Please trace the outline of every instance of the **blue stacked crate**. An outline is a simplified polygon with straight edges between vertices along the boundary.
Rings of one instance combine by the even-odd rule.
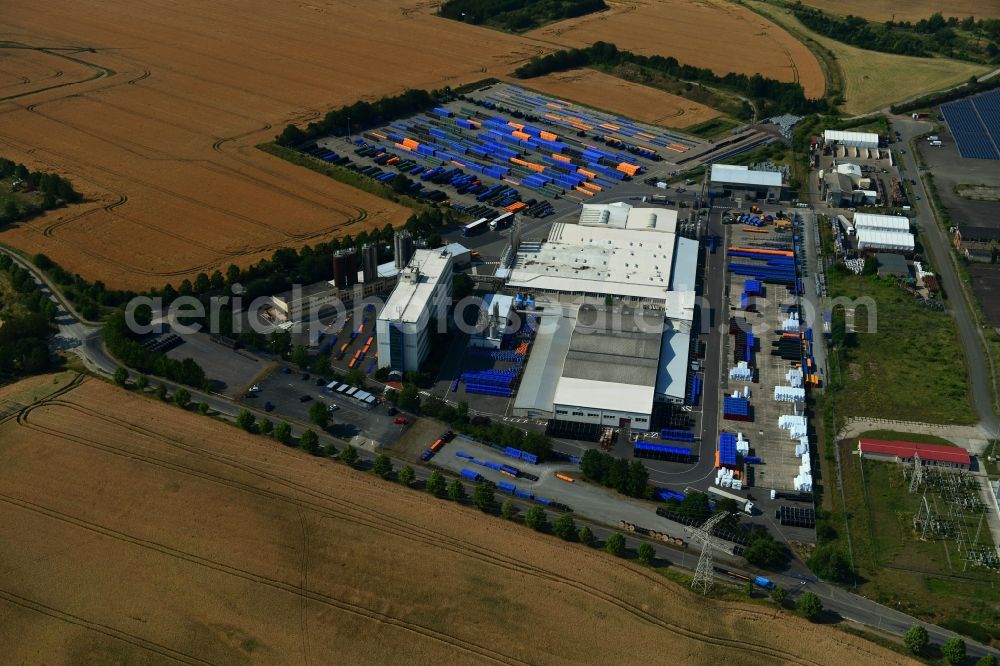
[[[642,458],[686,463],[691,462],[694,458],[691,448],[657,444],[639,440],[634,444],[633,455],[637,458]]]
[[[736,437],[733,433],[725,432],[720,432],[718,443],[718,463],[720,467],[726,467],[734,469],[737,467],[737,460]]]
[[[660,431],[660,438],[669,441],[692,442],[694,441],[694,434],[691,430],[677,429],[664,429]]]
[[[725,396],[723,400],[723,415],[725,419],[741,421],[751,421],[750,404],[747,398],[741,397]]]

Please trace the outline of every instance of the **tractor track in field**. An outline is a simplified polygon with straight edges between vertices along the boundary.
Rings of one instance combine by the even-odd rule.
[[[303,508],[331,519],[345,521],[355,525],[416,541],[519,574],[533,577],[570,588],[612,605],[644,622],[690,639],[718,646],[745,650],[791,663],[817,664],[774,647],[736,639],[721,638],[663,620],[621,598],[580,581],[565,577],[512,557],[497,554],[468,541],[410,523],[394,516],[296,483],[246,464],[221,458],[211,450],[180,443],[156,432],[114,417],[109,417],[67,400],[58,399],[30,406],[19,415],[18,422],[26,427],[86,446],[192,476],[236,490],[255,494]],[[32,423],[29,418],[32,411],[43,406],[69,409],[163,443],[170,447],[234,468],[311,497],[313,501],[306,501],[275,491],[264,489],[154,456],[88,439],[80,435]],[[633,569],[666,592],[677,594],[652,575]],[[339,507],[336,511],[317,505],[316,499]],[[741,610],[745,614],[772,617],[772,613]]]
[[[184,653],[131,633],[100,623],[92,621],[64,610],[53,607],[4,589],[0,589],[0,599],[10,604],[50,617],[54,619],[86,629],[132,645],[166,658],[170,660],[194,666],[213,664],[196,656]]]

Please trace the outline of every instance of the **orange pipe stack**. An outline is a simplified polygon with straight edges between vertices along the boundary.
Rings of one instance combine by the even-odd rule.
[[[414,150],[419,147],[420,143],[411,138],[404,138],[402,142],[404,146]]]
[[[589,189],[595,192],[599,192],[603,189],[598,185],[589,181],[584,181],[581,185],[584,187]]]
[[[510,134],[515,137],[522,140],[527,140],[531,138],[531,136],[523,131],[519,131],[515,130]]]
[[[589,190],[578,186],[573,188],[573,189],[586,195],[587,196],[591,197],[595,196],[595,193]]]
[[[577,171],[578,174],[585,176],[588,178],[596,178],[596,174],[593,172],[580,168],[578,168]]]
[[[638,166],[623,162],[618,165],[617,170],[625,173],[630,176],[635,176],[639,170]]]
[[[600,127],[606,129],[615,131],[620,130],[620,127],[612,124],[605,123],[600,125]]]
[[[507,124],[508,126],[516,128],[518,130],[522,130],[524,129],[524,125],[519,123],[516,123],[510,120]]]
[[[550,132],[545,131],[541,131],[539,134],[540,138],[549,141],[558,141],[558,135]]]
[[[789,250],[779,250],[756,248],[730,247],[729,246],[728,251],[736,251],[749,252],[767,255],[786,256],[793,256],[793,251]]]

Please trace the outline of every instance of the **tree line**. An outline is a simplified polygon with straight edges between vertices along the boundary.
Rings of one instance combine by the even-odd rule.
[[[11,190],[19,192],[38,192],[41,196],[41,201],[37,202],[25,200],[24,198],[8,197],[0,214],[0,228],[19,221],[30,219],[41,212],[53,209],[67,204],[79,202],[82,198],[73,188],[69,180],[54,173],[32,172],[23,165],[4,158],[0,158],[0,180],[11,179]]]
[[[439,15],[445,18],[475,24],[489,24],[511,32],[528,30],[549,22],[576,17],[607,9],[605,0],[448,0],[439,7]]]
[[[630,463],[624,459],[613,456],[595,449],[588,449],[581,458],[580,468],[585,477],[592,481],[614,489],[623,494],[631,497],[646,498],[652,498],[652,488],[648,486],[648,473],[641,461],[635,460]]]
[[[995,61],[1000,52],[996,42],[1000,39],[1000,20],[993,19],[977,21],[974,17],[959,19],[955,17],[946,18],[939,12],[917,22],[902,21],[872,22],[862,17],[853,15],[841,16],[832,15],[798,2],[792,6],[793,15],[811,30],[841,42],[874,51],[920,57],[929,57],[934,54],[977,61]],[[986,40],[985,46],[979,51],[984,36]]]
[[[275,139],[280,146],[295,147],[308,141],[331,135],[341,137],[351,132],[370,128],[380,124],[427,110],[450,96],[450,89],[446,88],[442,90],[427,91],[423,90],[407,90],[397,96],[386,96],[374,102],[359,101],[329,112],[319,121],[310,123],[303,129],[290,123]]]
[[[165,307],[180,295],[200,297],[207,304],[210,296],[231,294],[232,285],[239,284],[244,288],[242,295],[245,303],[257,297],[286,291],[294,284],[307,284],[333,279],[332,258],[334,253],[343,249],[360,249],[364,244],[372,243],[378,246],[378,261],[390,261],[394,258],[392,240],[395,230],[389,223],[383,227],[319,243],[314,246],[306,245],[299,249],[283,248],[277,250],[270,256],[244,268],[231,263],[225,270],[218,269],[211,273],[199,272],[193,280],[185,279],[175,287],[172,283],[142,292],[109,289],[100,281],[90,282],[79,275],[68,272],[45,254],[37,254],[32,259],[34,264],[49,275],[82,316],[88,319],[98,319],[106,309],[120,307],[139,295],[162,298]],[[453,219],[450,209],[429,208],[413,214],[402,227],[417,237],[428,239],[428,243],[440,238],[440,233]]]
[[[117,310],[109,318],[103,330],[103,337],[109,351],[124,364],[140,372],[154,374],[175,382],[201,389],[207,387],[207,379],[204,371],[197,362],[190,358],[180,361],[171,358],[162,353],[144,348],[131,332],[126,321],[123,310]]]
[[[421,401],[416,385],[411,383],[405,383],[400,392],[390,392],[387,397],[404,409],[442,420],[455,430],[471,438],[487,444],[516,448],[538,456],[539,463],[549,459],[552,452],[551,441],[544,434],[536,432],[528,432],[481,415],[469,415],[468,403],[459,402],[457,406],[452,406],[437,398],[431,397]]]
[[[0,304],[0,375],[11,377],[42,372],[48,369],[51,365],[48,341],[54,331],[55,306],[37,287],[30,272],[13,262],[12,257],[0,253],[0,271],[12,286],[12,297]]]
[[[655,56],[645,56],[618,49],[616,44],[598,41],[588,48],[563,50],[541,57],[536,57],[514,71],[514,76],[523,79],[532,78],[555,72],[587,66],[613,67],[628,64],[687,81],[693,81],[717,86],[753,99],[764,116],[785,113],[800,114],[833,112],[826,99],[807,99],[801,85],[797,83],[785,83],[756,74],[749,76],[732,72],[719,77],[711,69],[682,64],[673,57]]]

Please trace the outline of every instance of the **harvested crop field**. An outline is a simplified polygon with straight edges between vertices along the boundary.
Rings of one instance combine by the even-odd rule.
[[[203,3],[195,0],[79,3],[55,0],[42,12],[25,0],[15,0],[3,6],[8,41],[0,46],[0,137],[3,156],[67,176],[89,201],[3,231],[0,240],[30,252],[44,252],[68,269],[112,286],[136,288],[159,286],[234,263],[246,265],[282,246],[296,246],[405,220],[410,211],[255,150],[255,144],[271,139],[287,122],[305,122],[336,106],[415,88],[436,88],[505,73],[522,60],[545,50],[518,37],[436,18],[415,3],[334,1],[317,5],[256,0]],[[70,83],[27,95],[34,87],[53,83]]]
[[[821,2],[814,0],[804,0],[804,4],[811,5],[828,13],[861,16],[871,20],[884,22],[890,20],[915,22],[929,17],[936,12],[941,12],[946,17],[953,16],[961,18],[974,16],[978,19],[1000,18],[1000,3],[977,0],[956,0],[945,5],[927,0],[919,0],[903,3],[892,0],[828,0]]]
[[[900,657],[861,639],[760,606],[700,600],[646,569],[458,507],[293,450],[91,379],[0,423],[0,543],[5,575],[0,583],[0,639],[10,663],[389,663],[405,655],[407,663],[608,663],[620,659],[626,645],[630,661],[712,663],[739,653],[739,663],[900,663]]]
[[[611,42],[623,49],[646,55],[672,56],[682,63],[700,67],[707,67],[720,74],[735,72],[750,75],[757,73],[782,81],[799,81],[808,97],[821,97],[825,88],[825,79],[819,63],[809,50],[779,26],[744,8],[722,0],[630,0],[626,2],[608,1],[611,10],[555,23],[525,34],[550,43],[573,47],[588,46],[597,41]]]
[[[530,87],[538,91],[557,98],[570,100],[598,109],[604,109],[629,118],[670,128],[683,128],[718,117],[721,113],[709,107],[657,89],[624,80],[595,70],[579,69],[534,78],[529,83]]]
[[[945,89],[966,81],[973,75],[989,71],[987,67],[945,58],[920,58],[877,52],[858,48],[827,38],[809,30],[788,11],[756,0],[747,0],[748,5],[765,12],[797,34],[805,35],[833,53],[843,73],[845,88],[845,111],[852,114],[867,113],[930,91]]]

